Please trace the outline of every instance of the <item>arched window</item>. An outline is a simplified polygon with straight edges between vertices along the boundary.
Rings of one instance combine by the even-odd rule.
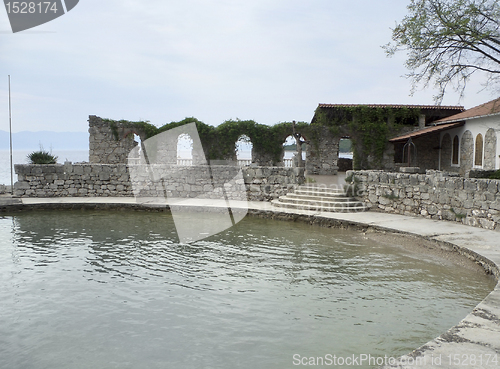
[[[339,158],[347,158],[352,159],[353,155],[352,146],[352,140],[349,138],[344,137],[340,139],[339,144]]]
[[[283,143],[283,155],[282,160],[285,167],[291,167],[298,164],[297,161],[294,165],[294,163],[297,159],[296,155],[298,155],[298,150],[296,140],[292,135],[288,135]],[[303,142],[301,147],[301,151],[302,161],[306,161],[307,152],[306,154],[307,149],[307,145]],[[303,136],[300,140],[304,140]]]
[[[236,147],[236,158],[240,166],[246,166],[252,164],[252,155],[253,145],[250,138],[246,135],[241,135],[238,139],[235,145]]]
[[[458,135],[456,135],[453,140],[452,149],[452,164],[457,165],[459,164],[459,140]]]
[[[483,148],[483,138],[481,134],[476,135],[475,146],[475,154],[474,165],[477,166],[482,166]]]
[[[292,167],[293,165],[293,157],[296,153],[297,152],[295,139],[294,139],[292,135],[288,135],[283,144],[283,156],[282,160],[284,164],[285,167]]]
[[[177,145],[177,165],[189,166],[193,165],[193,140],[188,134],[184,133],[178,136]]]

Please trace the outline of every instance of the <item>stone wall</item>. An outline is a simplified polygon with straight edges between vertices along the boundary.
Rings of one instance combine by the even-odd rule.
[[[319,175],[336,175],[338,171],[338,160],[340,136],[334,135],[328,128],[323,127],[319,133],[316,140],[309,139],[306,150],[306,169],[308,174]]]
[[[69,163],[63,165],[59,164],[49,165],[37,165],[21,164],[15,165],[15,172],[18,176],[18,180],[14,185],[14,196],[21,197],[53,197],[76,196],[88,196],[92,197],[105,196],[133,196],[129,175],[126,164],[73,164]]]
[[[354,182],[358,182],[358,195],[366,204],[371,209],[385,212],[408,215],[416,215],[434,219],[456,221],[469,225],[489,229],[500,230],[500,196],[499,185],[500,181],[487,179],[465,178],[455,175],[437,171],[429,171],[425,174],[413,174],[379,171],[348,171],[347,176],[353,175]]]
[[[304,183],[305,181],[305,177],[304,168],[267,167],[244,167],[243,172],[244,179],[247,187],[248,200],[253,201],[270,201],[289,192],[295,187]]]
[[[128,136],[122,129],[116,132],[121,139],[117,140],[113,132],[109,123],[101,118],[94,116],[89,116],[89,162],[97,164],[126,164],[129,152],[138,144],[134,140],[133,132],[129,132]]]
[[[419,167],[423,173],[427,170],[436,170],[439,168],[440,138],[439,134],[430,134],[420,137],[416,137],[412,139],[414,147],[410,149],[410,166],[415,167]],[[383,169],[388,170],[396,170],[400,167],[408,166],[408,146],[404,146],[409,142],[405,140],[395,143],[393,153],[394,163],[391,168],[389,162],[391,153],[386,149],[384,156],[384,162]],[[451,162],[451,143],[448,136],[446,140],[443,141],[443,146],[447,155],[449,155],[449,162]]]
[[[439,156],[440,138],[438,134],[433,135],[428,135],[421,137],[415,138],[413,141],[415,145],[417,158],[416,159],[416,165],[423,170],[435,170],[439,168]]]
[[[486,170],[494,170],[496,162],[496,146],[497,142],[496,133],[494,129],[491,128],[487,130],[485,135],[484,150],[484,162],[483,168]]]
[[[172,165],[152,166],[117,164],[75,164],[67,163],[63,165],[14,165],[18,180],[14,186],[14,196],[19,197],[52,197],[81,196],[96,197],[117,196],[188,197],[216,198],[221,195],[222,182],[227,196],[233,199],[241,199],[241,193],[246,192],[248,200],[269,201],[287,193],[294,187],[304,182],[304,170],[300,168],[268,167],[250,167],[242,168],[242,175],[231,181],[238,173],[240,168],[233,166],[182,166]],[[219,190],[211,191],[214,181]],[[131,180],[131,172],[134,184]]]
[[[473,166],[474,141],[471,133],[468,129],[462,136],[460,146],[460,166],[459,171],[460,175],[464,176],[471,170]]]

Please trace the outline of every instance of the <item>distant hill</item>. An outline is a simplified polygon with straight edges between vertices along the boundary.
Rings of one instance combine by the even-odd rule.
[[[13,150],[39,150],[41,145],[46,151],[55,150],[84,150],[89,148],[89,134],[86,132],[62,132],[40,131],[35,132],[29,131],[23,131],[12,134],[13,146]],[[10,148],[9,132],[0,130],[0,150],[5,150]]]

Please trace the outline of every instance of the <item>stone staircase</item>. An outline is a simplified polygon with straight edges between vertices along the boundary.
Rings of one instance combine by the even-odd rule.
[[[347,197],[343,190],[323,187],[316,185],[303,185],[291,192],[272,201],[273,206],[282,208],[317,211],[330,212],[344,212],[342,213],[366,211],[366,207],[363,203],[351,197]]]

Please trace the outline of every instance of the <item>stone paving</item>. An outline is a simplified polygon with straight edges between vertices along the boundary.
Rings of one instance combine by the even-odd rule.
[[[483,266],[488,272],[500,278],[500,237],[498,232],[464,225],[456,223],[401,215],[372,212],[354,213],[338,213],[274,208],[269,202],[231,202],[232,207],[248,207],[250,212],[261,216],[296,219],[300,217],[312,223],[357,227],[363,229],[371,228],[380,231],[393,232],[419,236],[436,241],[454,251],[474,260]],[[406,356],[401,357],[399,364],[383,366],[387,369],[440,368],[500,368],[500,283],[476,308],[454,327]],[[167,201],[154,199],[143,199],[138,203],[135,198],[114,197],[96,198],[77,197],[65,198],[26,198],[18,199],[3,195],[0,199],[1,210],[43,207],[63,208],[68,207],[161,207],[166,208]],[[221,201],[207,200],[192,200],[182,203],[186,206],[225,207]]]

